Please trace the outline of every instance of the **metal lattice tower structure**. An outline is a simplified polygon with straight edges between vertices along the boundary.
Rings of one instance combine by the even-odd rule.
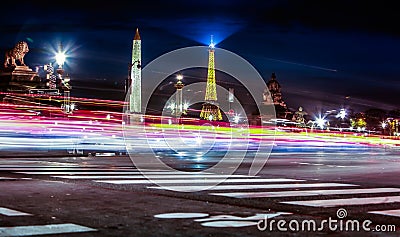
[[[215,72],[215,62],[214,58],[215,52],[214,54],[214,49],[210,47],[209,52],[208,71],[207,82],[205,98],[206,101],[217,101],[216,83]]]
[[[207,120],[222,120],[222,116],[221,112],[217,103],[216,76],[215,78],[215,59],[214,55],[215,51],[212,36],[211,37],[211,42],[209,46],[209,51],[208,72],[206,89],[205,98],[205,102],[203,105],[202,110],[200,114],[200,117]]]
[[[129,109],[130,113],[141,113],[141,57],[141,41],[138,28],[136,31],[133,42],[132,53],[132,60],[130,66],[130,79],[131,81],[130,86]]]

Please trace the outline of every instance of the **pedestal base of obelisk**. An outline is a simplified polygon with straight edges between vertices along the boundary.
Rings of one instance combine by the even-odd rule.
[[[132,112],[133,113],[128,112],[127,114],[128,118],[127,120],[130,125],[138,125],[144,123],[144,118],[143,114],[140,113],[136,113]]]

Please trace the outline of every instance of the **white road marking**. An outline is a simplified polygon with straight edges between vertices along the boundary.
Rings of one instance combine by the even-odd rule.
[[[238,177],[236,178],[243,177],[249,177],[251,176],[237,175],[216,175],[202,174],[204,175],[196,174],[182,175],[174,174],[170,174],[168,175],[145,175],[147,176],[141,175],[118,175],[110,176],[112,175],[94,176],[77,176],[79,175],[71,176],[52,176],[52,177],[68,179],[144,179],[148,178],[161,179],[172,179],[187,178],[191,178],[195,179],[200,178],[220,178],[225,179],[223,178]]]
[[[98,231],[95,229],[91,228],[70,223],[65,223],[67,224],[60,224],[38,225],[26,226],[4,227],[0,227],[0,235],[1,237],[6,236],[27,236],[36,235],[55,234],[74,233],[79,232]]]
[[[295,184],[277,184],[255,185],[248,184],[240,185],[219,185],[212,187],[209,188],[209,190],[234,190],[257,189],[273,189],[294,188],[303,188],[326,187],[340,187],[355,186],[359,186],[354,184],[331,183],[303,183],[299,184],[293,183]],[[154,186],[149,187],[147,188],[158,189],[172,189],[178,191],[185,191],[198,190],[199,186],[197,185],[193,185],[191,186],[162,186],[164,187]]]
[[[367,213],[377,214],[391,216],[400,217],[400,209],[395,209],[391,210],[387,210],[377,211],[371,211]]]
[[[178,218],[176,219],[191,218],[200,218],[209,216],[209,214],[205,213],[164,213],[162,214],[158,214],[153,216],[157,218],[169,219],[173,219]]]
[[[158,180],[155,182],[166,184],[166,183],[175,184],[179,184],[198,183],[202,184],[203,183],[214,183],[218,182],[231,183],[243,183],[248,182],[253,183],[258,182],[256,183],[269,182],[293,182],[302,181],[304,180],[284,179],[230,179],[223,179],[225,178],[217,179],[208,179],[202,178],[204,179],[177,179],[173,180],[169,179],[162,180]],[[145,184],[154,183],[150,180],[93,180],[96,182],[106,183],[117,184]]]
[[[200,224],[203,226],[210,227],[240,227],[253,226],[258,224],[258,222],[246,221],[214,221],[210,222],[206,222]]]
[[[142,171],[144,172],[136,171],[85,171],[73,171],[67,170],[69,171],[47,171],[49,172],[43,171],[45,172],[41,171],[17,172],[14,173],[18,173],[24,174],[39,175],[114,175],[112,174],[120,175],[118,174],[127,175],[138,175],[143,173],[147,175],[148,174],[155,174],[153,175],[161,174],[159,175],[166,174],[172,174],[170,175],[177,174],[199,174],[199,172],[185,172],[159,171]],[[206,173],[201,173],[204,174],[208,174]]]
[[[16,180],[16,178],[8,177],[0,177],[0,180]]]
[[[28,216],[32,214],[22,212],[15,210],[3,207],[0,207],[0,214],[8,216]]]
[[[296,205],[308,206],[317,207],[333,207],[337,206],[358,205],[380,204],[383,204],[399,202],[400,202],[400,196],[382,196],[384,197],[379,197],[359,198],[337,199],[318,200],[302,201],[290,201],[280,202],[282,203]]]
[[[105,156],[106,157],[110,156],[114,156],[117,154],[112,152],[110,153],[95,153],[95,156],[104,157]]]
[[[296,191],[291,191],[269,192],[241,192],[219,193],[210,193],[210,195],[224,196],[228,197],[241,198],[253,198],[270,197],[268,198],[275,197],[282,197],[305,196],[329,195],[344,194],[351,194],[374,193],[381,193],[396,192],[400,192],[400,189],[396,188],[371,188],[369,189],[347,189],[325,190],[318,190]]]
[[[361,166],[354,166],[338,165],[331,165],[318,163],[314,163],[298,162],[290,162],[290,163],[303,165],[307,165],[322,166],[332,167],[341,168],[357,168]]]
[[[252,216],[244,217],[237,216],[231,215],[218,215],[200,219],[196,219],[193,221],[200,222],[220,221],[223,220],[239,220],[243,221],[258,220],[262,220],[269,219],[282,215],[289,215],[293,213],[283,212],[277,212],[275,213],[258,213]]]

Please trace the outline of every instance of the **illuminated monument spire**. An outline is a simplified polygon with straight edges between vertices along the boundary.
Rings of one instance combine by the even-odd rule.
[[[215,50],[214,48],[215,46],[213,42],[212,35],[211,38],[211,42],[209,46],[209,51],[208,72],[206,89],[205,98],[205,102],[203,105],[200,115],[201,118],[209,120],[222,120],[222,116],[218,105],[217,102],[216,80],[215,75],[215,67],[214,54]]]
[[[133,40],[132,55],[132,59],[130,67],[130,77],[131,81],[130,86],[129,109],[130,113],[141,113],[141,57],[141,41],[138,28],[137,27],[136,32]]]

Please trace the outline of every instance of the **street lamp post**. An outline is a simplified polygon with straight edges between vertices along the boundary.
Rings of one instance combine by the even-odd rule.
[[[382,135],[385,135],[385,130],[387,126],[387,125],[386,121],[382,121],[381,123],[382,131]]]
[[[128,63],[128,76],[127,80],[125,84],[125,93],[130,93],[129,88],[131,87],[132,79],[132,71],[133,65],[134,67],[136,63],[136,66],[139,70],[141,67],[141,65],[140,60],[136,60],[132,63]]]
[[[176,92],[175,107],[175,115],[177,118],[180,117],[183,112],[184,112],[183,107],[183,97],[182,90],[184,86],[184,85],[182,82],[183,77],[180,73],[176,78],[178,80],[174,86],[175,87],[177,91]]]
[[[64,79],[64,71],[63,67],[66,60],[66,56],[62,49],[62,45],[60,45],[59,50],[56,54],[55,57],[58,67],[56,71],[58,75],[59,80],[59,84],[63,89],[63,97],[64,95],[63,103],[62,108],[63,106],[64,113],[71,113],[72,111],[70,97],[70,90],[71,88],[69,84],[70,80],[70,78],[67,74]]]

